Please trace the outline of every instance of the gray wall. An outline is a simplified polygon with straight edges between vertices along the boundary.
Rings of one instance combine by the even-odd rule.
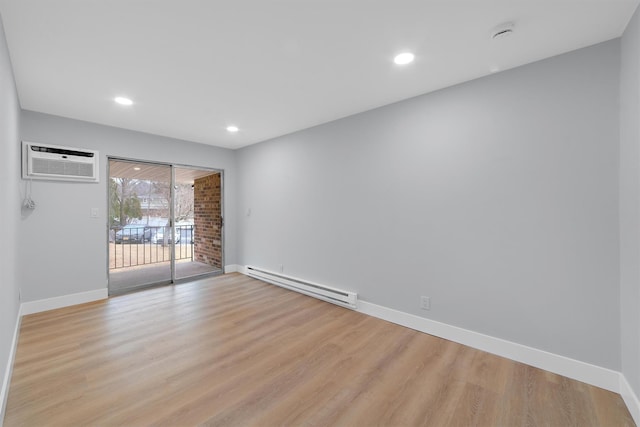
[[[20,153],[18,149],[20,109],[1,18],[0,16],[0,147],[2,151],[0,158],[0,194],[2,198],[0,205],[0,224],[2,224],[2,243],[0,247],[0,387],[5,379],[7,363],[17,319],[19,304],[19,296],[15,249],[17,245],[21,202],[20,194],[19,165]],[[3,416],[0,412],[0,424]]]
[[[19,257],[18,263],[21,274],[22,294],[23,301],[29,301],[100,289],[107,287],[107,240],[106,236],[107,212],[107,156],[111,156],[224,169],[224,212],[226,220],[225,260],[227,265],[235,263],[235,202],[235,151],[188,142],[27,111],[23,111],[21,119],[22,140],[100,150],[100,184],[62,182],[33,181],[32,197],[38,205],[32,214],[23,216],[20,228]],[[99,208],[99,219],[90,218],[90,210],[93,206]]]
[[[640,396],[640,118],[640,10],[637,11],[628,25],[621,42],[621,64],[620,99],[621,108],[620,119],[620,218],[621,320],[622,371],[636,394]]]
[[[279,138],[238,151],[238,262],[277,270],[281,263],[288,274],[358,292],[364,300],[616,370],[620,369],[618,196],[619,80],[619,40],[614,40]],[[419,295],[432,297],[432,310],[419,310]]]

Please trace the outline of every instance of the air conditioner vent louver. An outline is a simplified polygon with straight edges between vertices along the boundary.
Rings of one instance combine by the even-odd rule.
[[[83,164],[70,161],[47,160],[43,159],[33,159],[32,168],[34,173],[43,174],[49,174],[70,176],[89,177],[93,176],[93,164]]]
[[[97,151],[26,142],[23,142],[23,178],[32,179],[60,180],[90,182],[98,182],[98,161],[99,157]]]

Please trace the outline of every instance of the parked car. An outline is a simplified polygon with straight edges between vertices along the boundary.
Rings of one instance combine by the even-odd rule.
[[[143,243],[151,238],[151,229],[147,226],[136,224],[128,224],[123,227],[115,233],[115,243]]]
[[[164,238],[165,230],[169,227],[154,227],[153,232],[152,230],[150,241],[155,244],[160,244],[164,243]],[[166,243],[172,243],[175,241],[176,243],[180,242],[180,235],[176,229],[174,229],[173,236],[169,235]]]

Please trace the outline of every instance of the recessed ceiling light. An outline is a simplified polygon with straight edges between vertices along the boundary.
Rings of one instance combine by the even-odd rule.
[[[227,127],[226,130],[231,133],[235,133],[239,131],[239,128],[237,126],[231,125]]]
[[[129,106],[133,104],[133,102],[131,99],[124,97],[117,97],[113,100],[117,103],[121,105]]]
[[[133,169],[136,171],[140,171],[142,169],[139,167],[134,167]]]
[[[395,56],[394,61],[396,64],[401,65],[405,65],[410,63],[414,61],[415,57],[416,56],[412,53],[408,52],[404,52],[399,54]]]

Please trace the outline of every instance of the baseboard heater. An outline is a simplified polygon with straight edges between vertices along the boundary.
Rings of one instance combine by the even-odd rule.
[[[251,277],[291,290],[329,302],[345,307],[355,309],[357,308],[357,293],[342,290],[326,286],[300,279],[273,272],[252,266],[246,266],[246,274]]]

